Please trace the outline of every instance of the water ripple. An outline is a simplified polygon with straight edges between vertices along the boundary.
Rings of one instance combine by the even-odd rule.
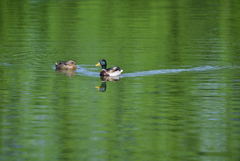
[[[125,73],[121,76],[126,77],[134,77],[147,76],[151,75],[166,74],[176,73],[183,72],[200,71],[217,70],[222,68],[224,67],[220,67],[206,66],[201,66],[203,67],[198,67],[187,69],[165,69],[155,70],[145,71],[130,73]]]
[[[186,69],[161,69],[155,70],[143,71],[131,73],[125,73],[120,76],[123,77],[138,77],[154,75],[165,74],[177,73],[184,72],[204,71],[217,70],[222,69],[227,67],[208,66],[200,66],[202,67],[197,67]],[[83,75],[93,77],[97,77],[99,76],[99,72],[89,71],[89,69],[85,68],[84,67],[80,65],[76,72],[80,75]]]

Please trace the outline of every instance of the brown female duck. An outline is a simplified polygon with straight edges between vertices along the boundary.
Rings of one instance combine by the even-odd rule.
[[[57,70],[76,70],[77,68],[77,67],[76,63],[72,60],[67,60],[69,61],[62,61],[55,64],[56,71]]]

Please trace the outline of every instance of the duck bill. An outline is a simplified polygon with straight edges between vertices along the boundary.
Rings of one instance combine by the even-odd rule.
[[[102,66],[100,65],[102,64],[98,63],[94,66]]]

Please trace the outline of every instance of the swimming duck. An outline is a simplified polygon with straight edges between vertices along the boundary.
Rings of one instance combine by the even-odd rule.
[[[76,64],[73,60],[70,60],[66,61],[62,61],[58,63],[55,64],[56,71],[57,70],[76,70],[77,68]]]
[[[104,82],[111,81],[109,82],[119,81],[120,79],[120,77],[118,76],[101,76],[100,79],[103,83]]]
[[[117,67],[107,68],[107,61],[104,59],[100,60],[96,65],[96,66],[100,66],[102,67],[102,71],[100,72],[100,76],[118,76],[124,71],[119,67]]]

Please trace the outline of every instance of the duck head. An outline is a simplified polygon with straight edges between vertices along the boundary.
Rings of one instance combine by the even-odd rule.
[[[103,68],[101,69],[106,69],[107,65],[107,61],[105,59],[101,59],[96,65],[97,66],[101,66]]]

